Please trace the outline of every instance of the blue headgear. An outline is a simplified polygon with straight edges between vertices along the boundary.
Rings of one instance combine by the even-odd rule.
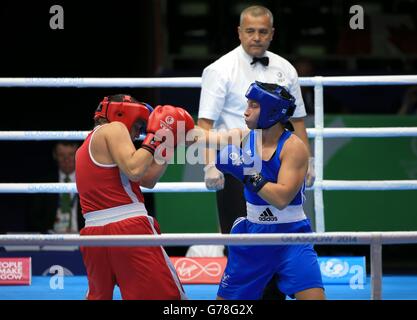
[[[245,96],[249,99],[256,101],[260,104],[260,112],[257,127],[261,129],[266,129],[274,125],[279,122],[286,123],[293,114],[295,109],[295,99],[284,87],[274,84],[264,83],[256,81],[250,85]]]

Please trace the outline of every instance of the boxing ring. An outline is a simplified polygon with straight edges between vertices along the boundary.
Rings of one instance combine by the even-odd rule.
[[[77,235],[0,235],[0,246],[33,245],[80,246],[164,246],[217,244],[236,245],[257,245],[261,244],[290,245],[307,243],[333,245],[370,245],[371,286],[370,291],[371,299],[382,299],[382,246],[388,244],[404,244],[417,243],[417,231],[403,232],[325,232],[323,190],[417,190],[417,180],[357,180],[353,181],[343,180],[323,180],[323,139],[349,137],[359,138],[405,137],[417,136],[417,127],[397,128],[324,128],[324,109],[323,92],[324,86],[400,85],[417,84],[417,74],[409,76],[364,76],[342,77],[322,77],[300,78],[301,86],[314,86],[315,126],[307,131],[309,137],[314,139],[314,147],[316,180],[313,186],[316,228],[317,234],[262,234],[240,235],[206,234],[166,234],[155,236],[142,235],[132,236],[97,236],[81,237]],[[110,87],[143,87],[151,88],[168,87],[197,88],[201,86],[201,78],[0,78],[0,87],[67,87],[82,88],[93,87],[97,88]],[[87,135],[88,131],[2,131],[0,135],[0,140],[26,141],[31,140],[83,140]],[[75,183],[0,183],[0,193],[58,193],[77,192]],[[174,183],[158,183],[153,190],[142,188],[143,192],[213,192],[206,189],[204,182],[178,182]]]

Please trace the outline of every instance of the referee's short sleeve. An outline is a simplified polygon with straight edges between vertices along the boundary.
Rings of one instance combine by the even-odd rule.
[[[291,85],[289,89],[291,94],[295,97],[296,101],[296,108],[294,112],[293,118],[301,118],[306,116],[307,115],[302,95],[297,72],[293,66],[291,66]]]
[[[218,71],[210,67],[210,66],[203,70],[201,93],[200,98],[198,118],[202,118],[209,119],[215,121],[218,119],[223,109],[226,97],[227,91],[227,82],[224,77]]]

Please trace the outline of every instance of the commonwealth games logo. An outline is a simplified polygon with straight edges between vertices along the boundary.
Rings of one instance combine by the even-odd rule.
[[[343,261],[339,259],[330,259],[320,263],[320,269],[323,275],[328,276],[326,277],[337,278],[342,277],[348,274],[349,270],[349,264],[345,261]]]

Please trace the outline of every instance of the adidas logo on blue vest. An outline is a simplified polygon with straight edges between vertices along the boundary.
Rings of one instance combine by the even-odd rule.
[[[272,212],[268,207],[267,209],[262,212],[259,217],[259,221],[276,221],[278,220],[277,217],[274,216]]]

